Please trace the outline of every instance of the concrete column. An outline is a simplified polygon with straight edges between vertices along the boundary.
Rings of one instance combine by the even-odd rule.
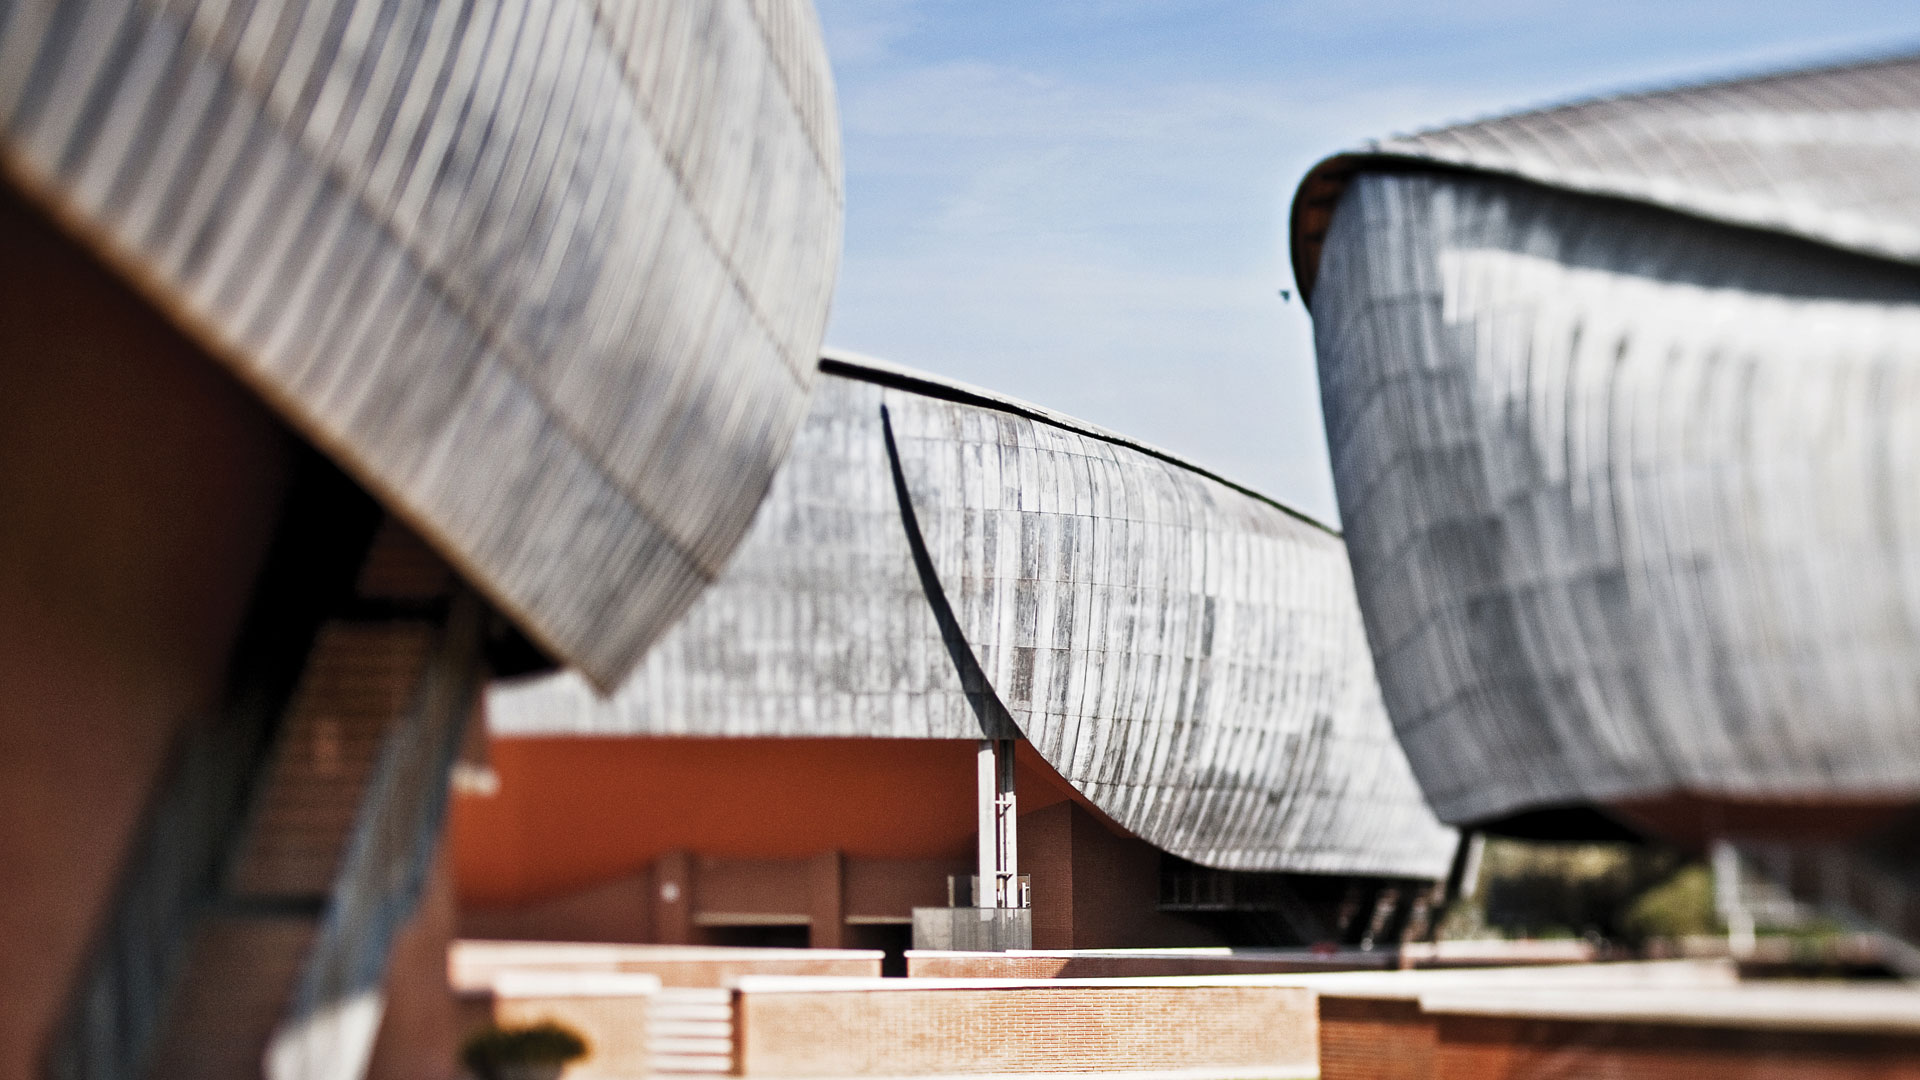
[[[1017,891],[1017,810],[1015,796],[1015,771],[1014,744],[1011,739],[981,740],[977,754],[978,848],[977,869],[979,890],[972,903],[979,907],[1019,907]]]
[[[998,866],[998,852],[996,815],[997,769],[995,758],[995,744],[991,739],[978,742],[976,763],[977,825],[977,858],[975,872],[976,889],[969,906],[995,906],[993,885]]]
[[[1714,882],[1716,910],[1728,928],[1729,949],[1736,958],[1751,955],[1755,940],[1754,920],[1746,905],[1742,887],[1740,858],[1737,849],[1728,841],[1716,840],[1711,849],[1711,864]]]
[[[995,800],[995,823],[998,858],[995,893],[997,906],[1007,908],[1024,906],[1019,894],[1018,819],[1015,784],[1015,746],[1013,740],[1002,739],[994,743],[996,777]]]

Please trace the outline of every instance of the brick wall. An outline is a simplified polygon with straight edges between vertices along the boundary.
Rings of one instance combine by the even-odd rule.
[[[1316,1069],[1315,1022],[1311,992],[1296,988],[1256,986],[1124,986],[1063,983],[937,988],[900,982],[895,987],[833,990],[776,987],[744,979],[735,999],[739,1070],[745,1076],[881,1076],[1187,1070],[1220,1072],[1258,1070],[1274,1077],[1311,1076]]]
[[[588,1045],[588,1056],[565,1069],[564,1080],[600,1080],[620,1077],[635,1080],[648,1075],[650,1054],[648,1005],[660,988],[659,980],[649,975],[599,972],[513,972],[500,975],[486,992],[462,994],[464,1027],[470,1032],[490,1022],[502,1026],[525,1026],[547,1021],[557,1022],[582,1036]]]
[[[1735,982],[1729,964],[1595,964],[1576,968],[1300,977],[1319,994],[1321,1080],[1476,1080],[1507,1077],[1574,1077],[1691,1080],[1920,1077],[1920,993],[1856,983]]]
[[[1492,1077],[1614,1077],[1647,1080],[1907,1080],[1920,1077],[1920,1036],[1740,1029],[1609,1022],[1587,1022],[1472,1016],[1440,1016],[1432,1076],[1437,1080],[1480,1080]]]
[[[1320,1080],[1429,1080],[1434,1076],[1435,1026],[1432,1018],[1422,1012],[1417,1001],[1407,1000],[1321,997],[1318,1006],[1320,1049]]]

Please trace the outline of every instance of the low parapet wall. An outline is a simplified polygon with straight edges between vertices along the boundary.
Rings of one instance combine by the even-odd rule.
[[[884,953],[872,950],[699,947],[465,940],[454,943],[448,960],[455,988],[464,991],[485,989],[499,972],[532,971],[618,972],[654,975],[667,987],[720,988],[739,977],[754,975],[803,975],[849,977],[879,977]]]
[[[910,950],[905,955],[909,977],[977,979],[1097,979],[1269,974],[1386,969],[1392,966],[1392,953],[1317,953],[1305,950],[1251,952],[1225,949],[1186,950],[1020,950],[993,952]]]
[[[1600,1075],[1695,1080],[1700,1076],[1850,1080],[1920,1080],[1920,991],[1868,984],[1740,983],[1733,962],[1717,960],[1480,969],[1113,979],[900,979],[743,975],[726,991],[660,989],[658,977],[620,972],[493,970],[486,992],[466,995],[486,1019],[509,1024],[555,1019],[586,1034],[595,1054],[567,1077],[638,1076],[667,1049],[651,1011],[676,995],[701,997],[700,1049],[713,1069],[748,1077],[1001,1077],[1038,1073],[1234,1079],[1320,1076],[1321,1080],[1460,1080],[1519,1075]]]
[[[1531,993],[1455,990],[1422,995],[1418,1006],[1434,1029],[1433,1080],[1476,1080],[1481,1077],[1559,1075],[1632,1077],[1636,1080],[1697,1080],[1701,1077],[1791,1077],[1795,1080],[1913,1080],[1920,1077],[1920,991],[1852,985],[1789,983],[1671,991],[1549,989]]]
[[[485,989],[464,991],[460,996],[463,1025],[469,1034],[489,1025],[520,1027],[551,1021],[580,1034],[587,1044],[587,1057],[566,1067],[565,1080],[607,1080],[648,1076],[652,1054],[649,1023],[651,1003],[661,990],[661,981],[653,975],[610,972],[566,972],[518,971],[497,973]]]
[[[740,979],[736,989],[736,1065],[739,1075],[763,1077],[878,1077],[1084,1073],[1179,1074],[1184,1077],[1311,1077],[1318,1070],[1313,994],[1302,988],[1239,980],[1064,980],[798,979],[753,977]]]
[[[1493,1076],[1614,1076],[1668,1080],[1696,1080],[1701,1076],[1816,1080],[1920,1078],[1920,991],[1883,983],[1740,982],[1731,960],[1581,965],[1553,968],[1307,975],[1293,979],[1318,994],[1321,1080],[1473,1080]]]
[[[906,953],[908,973],[912,977],[991,979],[1066,978],[1148,978],[1391,970],[1405,968],[1460,968],[1569,965],[1592,961],[1593,947],[1583,942],[1489,942],[1421,944],[1372,950],[1252,949],[1211,948],[1108,950],[1016,950],[1001,952],[913,950]]]
[[[1435,1075],[1437,1023],[1420,1008],[1423,995],[1451,992],[1490,992],[1531,995],[1560,990],[1578,993],[1621,991],[1643,994],[1716,990],[1736,986],[1738,977],[1734,963],[1721,959],[1368,973],[1362,972],[1307,976],[1294,980],[1312,988],[1317,995],[1321,1080],[1428,1080]]]

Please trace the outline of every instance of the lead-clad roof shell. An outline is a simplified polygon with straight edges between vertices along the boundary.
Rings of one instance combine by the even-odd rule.
[[[1308,180],[1296,205],[1296,236],[1313,238],[1314,323],[1330,455],[1356,581],[1388,709],[1421,784],[1443,820],[1469,826],[1539,810],[1694,798],[1813,806],[1897,804],[1920,794],[1920,689],[1911,676],[1920,641],[1920,503],[1911,496],[1920,454],[1920,270],[1913,265],[1920,141],[1920,61],[1903,59],[1597,101],[1373,144],[1374,155],[1335,159]]]
[[[905,369],[837,354],[827,361],[812,411],[734,563],[611,700],[603,702],[576,676],[561,675],[493,692],[489,720],[495,735],[640,735],[976,739],[1010,722],[1057,772],[1116,822],[1165,850],[1206,865],[1236,869],[1437,877],[1445,873],[1456,840],[1425,805],[1386,719],[1338,534],[1157,450],[1043,409]]]
[[[1348,178],[1357,172],[1415,166],[1455,168],[1510,176],[1565,190],[1635,200],[1718,222],[1786,234],[1856,252],[1911,263],[1920,260],[1920,139],[1920,54],[1595,99],[1371,141],[1321,163],[1304,179],[1296,199],[1293,224],[1293,264],[1303,290],[1312,291],[1328,222]]]
[[[766,0],[478,0],[473,4],[66,0],[0,6],[0,168],[435,546],[536,640],[601,684],[613,686],[721,567],[746,528],[804,410],[838,255],[843,186],[832,87],[811,5]]]

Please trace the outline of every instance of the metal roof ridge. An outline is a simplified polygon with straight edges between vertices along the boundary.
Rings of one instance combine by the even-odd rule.
[[[819,363],[820,373],[859,380],[898,390],[1012,414],[1130,449],[1200,476],[1275,509],[1334,538],[1344,539],[1341,530],[1277,499],[1155,445],[1108,429],[1065,413],[944,376],[843,349],[823,347]]]

